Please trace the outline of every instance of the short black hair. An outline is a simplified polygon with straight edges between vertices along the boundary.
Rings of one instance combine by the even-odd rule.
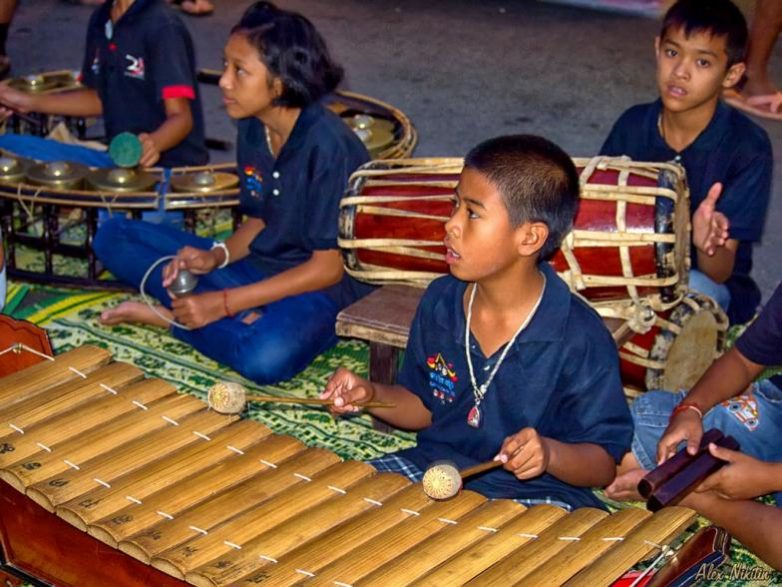
[[[343,79],[343,68],[332,60],[325,42],[312,23],[305,17],[297,13],[278,8],[273,3],[262,1],[251,5],[245,12],[237,25],[231,30],[231,34],[242,34],[258,51],[261,59],[274,78],[279,78],[283,87],[281,95],[275,99],[274,105],[301,108],[315,102],[335,89]]]
[[[515,227],[529,221],[546,223],[550,234],[540,251],[540,257],[546,259],[558,249],[564,236],[571,230],[578,205],[579,195],[579,178],[574,164],[569,156],[559,147],[545,138],[531,135],[508,135],[486,140],[475,147],[466,155],[464,165],[481,173],[497,187],[507,209],[511,223]]]
[[[726,41],[726,50],[728,58],[727,67],[745,61],[748,39],[748,30],[746,20],[740,9],[730,0],[678,0],[667,12],[664,17],[659,38],[664,39],[667,32],[672,29],[683,29],[686,36],[701,32],[710,34],[717,37],[724,37]]]

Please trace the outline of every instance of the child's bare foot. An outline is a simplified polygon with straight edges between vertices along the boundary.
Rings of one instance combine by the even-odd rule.
[[[167,327],[168,323],[149,306],[142,302],[126,301],[113,308],[106,310],[101,313],[100,320],[102,324],[107,325],[119,324],[125,322],[135,322],[163,327]],[[161,315],[173,320],[173,315],[168,309],[159,305],[154,307]]]
[[[636,469],[620,475],[605,489],[606,494],[609,498],[621,501],[637,501],[643,499],[638,492],[637,486],[640,481],[648,472],[643,469]]]

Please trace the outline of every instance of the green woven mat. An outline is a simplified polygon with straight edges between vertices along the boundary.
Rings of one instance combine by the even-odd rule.
[[[281,396],[315,397],[324,386],[330,374],[339,366],[344,366],[366,376],[368,349],[362,342],[343,340],[336,347],[317,357],[306,370],[291,380],[276,385],[260,386],[246,380],[233,371],[200,354],[162,329],[135,325],[102,326],[98,320],[101,311],[133,297],[122,293],[79,291],[27,285],[11,282],[5,312],[46,327],[57,353],[88,344],[107,348],[116,360],[134,364],[149,376],[166,380],[182,391],[204,399],[208,389],[213,383],[223,380],[239,381],[251,392]],[[345,459],[365,460],[382,454],[411,446],[415,440],[412,434],[399,432],[389,434],[373,429],[371,419],[365,415],[335,420],[323,409],[296,406],[253,404],[247,416],[266,425],[276,433],[294,436],[310,446],[319,446],[333,451]],[[764,565],[739,544],[734,542],[731,562],[753,568]],[[709,582],[708,585],[782,585],[782,574],[774,574],[769,582],[729,581]],[[599,491],[598,496],[614,511],[631,507],[643,507],[643,503],[615,503]],[[638,565],[637,570],[645,569],[647,561]],[[700,519],[697,526],[706,524],[706,520]]]

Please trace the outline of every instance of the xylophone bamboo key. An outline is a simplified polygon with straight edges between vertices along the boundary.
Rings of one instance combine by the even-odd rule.
[[[90,525],[87,531],[93,536],[107,544],[117,548],[118,542],[138,534],[164,520],[173,520],[185,511],[197,506],[228,488],[235,486],[253,476],[277,467],[287,459],[302,453],[306,448],[304,444],[289,436],[270,435],[265,437],[257,444],[246,451],[241,455],[237,454],[233,459],[221,461],[208,469],[188,479],[185,492],[180,485],[172,485],[152,495],[141,504],[127,504],[125,508]],[[139,559],[148,562],[148,558]]]
[[[173,520],[164,519],[155,525],[119,544],[121,550],[140,560],[150,561],[154,566],[154,557],[212,530],[217,525],[275,496],[292,489],[305,482],[304,477],[310,476],[341,461],[336,454],[320,449],[308,449],[293,459],[289,459],[279,464],[276,469],[264,471],[221,493],[208,501],[188,510],[182,515]]]
[[[143,378],[143,373],[135,367],[126,363],[115,362],[99,368],[88,375],[86,379],[77,378],[54,388],[49,393],[34,395],[12,405],[0,407],[0,443],[5,437],[20,434],[16,428],[25,430],[31,426],[55,416],[61,416],[63,412],[74,410],[84,404],[104,397],[109,394],[101,385],[112,388],[124,386]]]
[[[112,482],[110,487],[100,487],[90,492],[87,499],[83,496],[77,497],[57,507],[55,513],[82,531],[86,531],[88,524],[107,516],[112,515],[130,503],[141,505],[146,498],[170,485],[184,481],[190,476],[212,467],[222,461],[248,449],[271,432],[268,428],[253,421],[245,420],[233,424],[211,435],[206,442],[195,442]]]
[[[613,548],[619,546],[625,536],[651,516],[651,512],[638,508],[632,508],[617,512],[601,521],[582,535],[580,541],[573,543],[557,555],[557,564],[540,567],[525,577],[522,582],[529,585],[542,584],[562,585],[581,570],[587,568]]]
[[[92,346],[82,346],[54,357],[54,360],[47,360],[0,379],[0,405],[7,406],[34,395],[45,393],[52,388],[73,379],[83,379],[82,376],[111,361],[111,355],[107,350]]]
[[[274,528],[294,516],[318,506],[331,499],[336,499],[337,493],[330,488],[334,486],[346,489],[376,472],[370,465],[356,461],[347,461],[335,465],[311,477],[310,480],[268,500],[258,501],[251,507],[237,516],[230,511],[214,512],[228,521],[206,535],[198,537],[175,549],[168,551],[153,559],[152,565],[175,576],[181,573],[183,577],[190,571],[223,555],[250,540],[258,534]]]
[[[656,545],[665,546],[695,520],[696,516],[694,511],[684,507],[672,506],[663,509],[651,517],[629,534],[621,544],[612,549],[592,565],[578,574],[565,584],[569,586],[589,586],[601,584],[610,584],[627,570],[653,552],[660,552]]]
[[[58,475],[56,479],[47,479],[28,487],[26,491],[28,496],[35,501],[55,507],[78,496],[85,502],[91,501],[90,492],[102,486],[110,485],[115,479],[133,472],[156,460],[178,451],[191,444],[207,442],[194,433],[209,435],[230,424],[232,419],[203,410],[180,418],[167,413],[161,415],[167,426],[153,434],[138,435],[117,449],[109,451],[82,464],[79,469],[71,469]],[[184,399],[184,395],[177,398]]]
[[[90,429],[75,437],[66,438],[58,427],[61,440],[53,444],[51,453],[43,449],[26,460],[0,470],[0,477],[20,491],[26,491],[27,487],[41,481],[54,477],[91,459],[110,451],[141,434],[160,429],[168,425],[165,421],[160,418],[160,414],[175,413],[180,417],[203,408],[203,404],[194,398],[190,401],[182,396],[171,395],[148,406],[149,411],[139,408],[112,421],[108,426]],[[170,385],[158,380],[153,380],[145,384],[171,389]]]
[[[416,549],[418,544],[448,527],[470,512],[487,502],[486,498],[472,491],[464,491],[450,501],[436,503],[420,512],[420,515],[412,515],[409,519],[362,545],[360,553],[354,550],[321,570],[312,580],[315,585],[333,585],[335,581],[351,585],[410,549]],[[364,555],[368,552],[373,554],[369,557]]]
[[[24,434],[17,434],[1,443],[0,447],[5,447],[5,452],[0,449],[0,468],[9,467],[41,451],[52,452],[61,448],[63,443],[85,432],[105,425],[115,419],[140,410],[131,400],[147,404],[169,395],[175,397],[175,389],[161,382],[153,380],[146,380],[123,387],[111,388],[118,392],[116,396],[101,390],[106,397],[92,402],[85,406],[59,414],[28,428],[24,428]]]
[[[275,587],[294,584],[308,577],[315,577],[321,569],[391,528],[409,519],[413,514],[407,512],[420,512],[435,503],[422,490],[419,484],[407,487],[364,515],[353,519],[284,555],[275,565],[265,567],[236,582],[236,586],[250,587],[259,583]]]
[[[557,521],[569,514],[563,509],[552,505],[540,504],[530,508],[479,542],[464,550],[419,579],[414,584],[418,586],[433,587],[443,585],[460,585],[466,583],[531,540]]]
[[[370,510],[377,507],[371,502],[382,502],[410,484],[409,480],[400,475],[389,473],[378,473],[347,488],[331,487],[337,495],[316,507],[303,512],[242,544],[241,550],[231,551],[192,571],[186,575],[186,581],[200,587],[234,585],[236,581],[249,574],[256,572],[264,566],[272,564],[286,553],[339,525],[353,519],[363,519]]]
[[[585,508],[575,510],[559,520],[555,524],[543,531],[537,539],[524,545],[479,575],[468,584],[473,585],[504,585],[514,584],[522,579],[531,572],[556,556],[571,543],[571,539],[578,538],[599,521],[608,516],[607,512],[594,508]]]
[[[493,500],[459,519],[458,524],[446,528],[390,562],[378,568],[361,580],[359,584],[390,584],[400,579],[407,583],[414,581],[451,557],[490,535],[493,529],[498,529],[525,512],[525,507],[511,500]]]

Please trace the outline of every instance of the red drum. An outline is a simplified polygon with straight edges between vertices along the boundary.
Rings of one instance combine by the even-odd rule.
[[[650,327],[645,333],[636,332],[620,349],[620,362],[622,378],[627,396],[634,397],[647,390],[662,389],[674,392],[692,387],[706,370],[725,350],[726,335],[729,324],[726,315],[710,297],[694,292],[690,292],[671,309],[661,312],[653,312]],[[606,314],[604,308],[598,307],[600,314]]]
[[[664,310],[680,299],[686,290],[689,265],[689,195],[682,167],[670,164],[635,163],[624,158],[575,159],[582,183],[581,201],[574,227],[550,262],[571,287],[591,300],[644,299],[656,310]],[[452,196],[462,165],[462,159],[410,159],[370,162],[352,176],[347,193],[341,204],[339,244],[343,250],[347,272],[359,279],[374,283],[400,282],[422,286],[449,269],[444,260],[444,226],[452,207]]]

